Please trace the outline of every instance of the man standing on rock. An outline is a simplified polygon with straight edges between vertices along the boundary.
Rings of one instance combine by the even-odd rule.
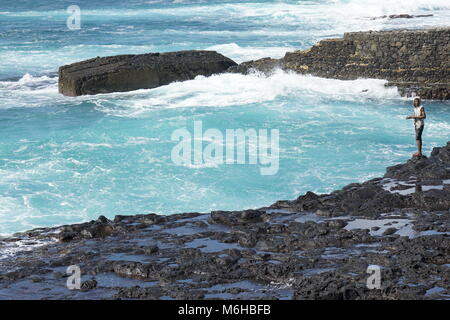
[[[405,118],[408,119],[414,119],[415,130],[416,136],[416,142],[418,150],[418,152],[414,153],[413,156],[421,157],[422,155],[422,134],[424,127],[424,120],[426,117],[425,109],[424,108],[421,104],[421,98],[419,97],[414,97],[413,101],[414,111],[414,115],[412,115]]]

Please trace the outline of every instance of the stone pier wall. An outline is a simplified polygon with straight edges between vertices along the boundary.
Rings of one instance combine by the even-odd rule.
[[[426,99],[450,99],[450,28],[437,28],[439,29],[382,31],[376,32],[358,32],[346,33],[343,38],[329,39],[322,40],[308,50],[302,50],[286,53],[283,59],[274,59],[266,58],[254,61],[245,62],[237,66],[231,67],[229,71],[246,73],[252,68],[267,72],[275,67],[291,70],[304,74],[311,74],[317,76],[347,80],[361,78],[372,78],[389,80],[389,85],[395,85],[403,95],[410,95],[417,94]]]

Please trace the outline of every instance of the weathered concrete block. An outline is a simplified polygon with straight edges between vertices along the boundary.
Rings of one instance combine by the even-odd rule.
[[[173,82],[192,79],[199,75],[207,76],[226,71],[229,67],[237,65],[234,61],[214,51],[207,51],[194,50],[190,51],[184,51],[161,53],[154,53],[135,55],[121,55],[108,57],[96,58],[59,67],[59,92],[67,96],[74,96],[126,91],[153,88]]]

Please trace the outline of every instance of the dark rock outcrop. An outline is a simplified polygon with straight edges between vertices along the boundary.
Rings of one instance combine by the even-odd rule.
[[[341,189],[328,194],[317,195],[311,192],[305,194],[292,201],[279,201],[271,206],[271,208],[282,209],[299,212],[308,211],[315,211],[317,215],[326,217],[347,215],[348,214],[369,216],[401,209],[413,207],[431,211],[446,210],[450,209],[450,193],[445,186],[450,184],[445,182],[450,182],[450,141],[446,146],[433,148],[430,157],[414,157],[403,164],[388,167],[383,179],[378,178],[362,183],[353,183]],[[405,190],[410,192],[402,194]]]
[[[244,62],[236,66],[230,67],[229,72],[247,73],[253,69],[268,73],[275,67],[303,74],[309,74],[321,77],[348,80],[363,78],[385,79],[389,81],[388,85],[397,86],[401,94],[405,96],[418,95],[425,99],[450,99],[450,28],[437,28],[435,29],[356,32],[346,33],[343,38],[329,39],[324,39],[309,49],[291,52],[287,52],[283,58],[279,59],[265,58],[253,61]]]
[[[207,76],[222,72],[237,64],[230,59],[214,51],[193,51],[184,51],[160,53],[154,53],[135,55],[122,55],[92,59],[63,66],[59,68],[59,92],[67,96],[74,96],[126,91],[153,88],[173,82],[192,79],[199,75]]]
[[[422,181],[437,179],[450,179],[450,142],[448,142],[446,146],[433,148],[433,149],[429,158],[425,156],[419,158],[415,157],[409,160],[404,164],[399,164],[388,168],[384,177],[403,180],[408,180],[412,176]]]
[[[104,238],[112,234],[114,229],[110,221],[104,216],[100,216],[97,220],[84,223],[65,226],[63,226],[59,235],[59,239],[62,241],[70,241],[76,239]]]

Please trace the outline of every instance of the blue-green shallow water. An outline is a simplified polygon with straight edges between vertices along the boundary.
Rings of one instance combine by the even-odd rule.
[[[338,81],[278,72],[271,76],[224,74],[170,85],[150,90],[72,98],[58,95],[56,71],[59,65],[97,56],[189,49],[210,49],[219,51],[238,62],[266,56],[281,57],[286,51],[306,48],[322,38],[342,35],[346,31],[411,27],[444,26],[448,21],[450,6],[446,1],[311,1],[177,1],[135,1],[126,3],[122,1],[76,1],[82,11],[81,31],[69,31],[64,23],[68,15],[65,9],[72,1],[21,1],[15,4],[0,0],[0,235],[35,227],[78,222],[106,215],[158,212],[163,214],[220,209],[241,209],[268,205],[279,199],[292,199],[307,191],[328,192],[355,181],[363,181],[383,174],[386,166],[405,161],[415,151],[413,125],[403,118],[411,112],[410,101],[399,97],[394,87],[387,90],[379,80]],[[171,159],[171,151],[177,142],[171,140],[172,131],[184,127],[193,132],[193,120],[202,120],[204,129],[278,129],[280,133],[280,168],[275,176],[262,176],[258,165],[176,166]],[[425,151],[444,144],[450,137],[450,103],[425,102],[428,116],[424,133]],[[435,14],[430,18],[394,20],[368,20],[366,16],[377,16],[394,13],[426,13]]]

